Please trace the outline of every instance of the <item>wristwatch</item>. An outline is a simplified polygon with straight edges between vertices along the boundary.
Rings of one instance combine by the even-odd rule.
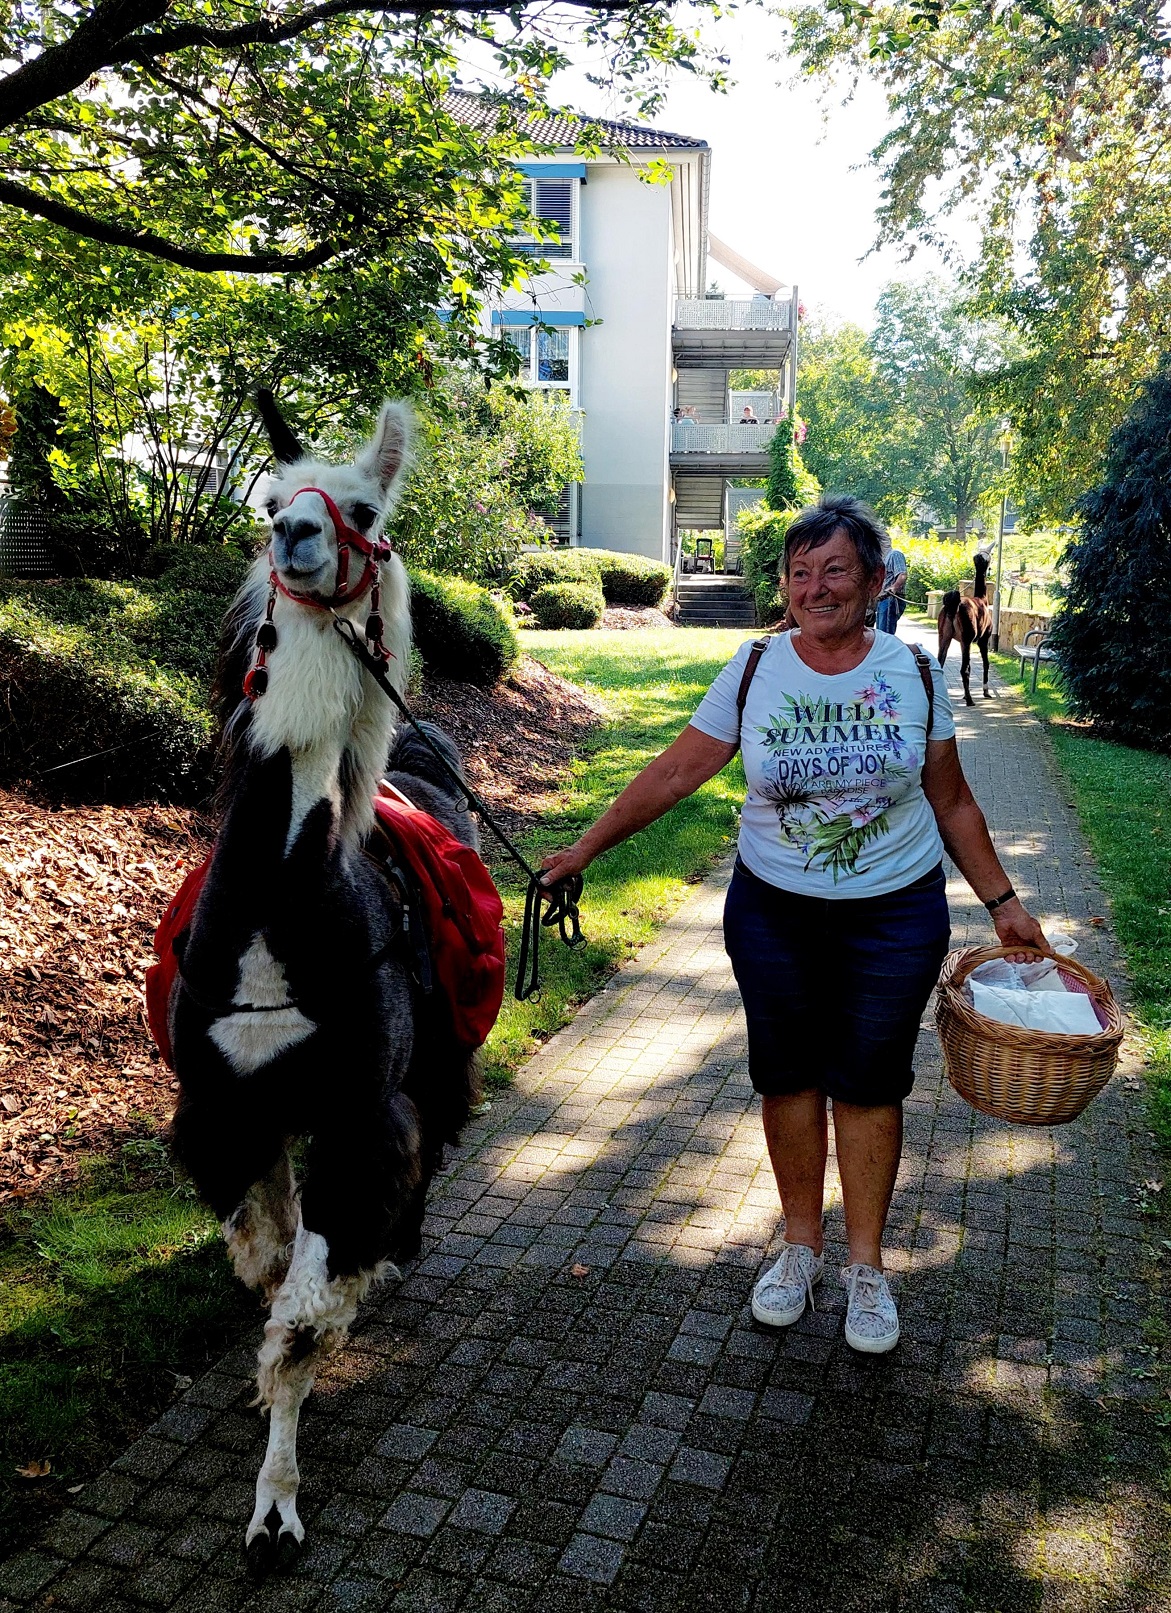
[[[1008,890],[1002,895],[994,899],[985,902],[986,909],[990,912],[994,911],[1016,897],[1015,889],[1010,886]]]

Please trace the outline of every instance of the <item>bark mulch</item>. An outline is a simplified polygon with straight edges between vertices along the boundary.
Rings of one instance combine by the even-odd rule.
[[[142,984],[158,918],[187,871],[205,856],[212,840],[210,821],[190,809],[157,805],[130,807],[55,805],[18,790],[0,790],[0,1205],[74,1180],[83,1158],[156,1130],[170,1109],[176,1084],[147,1034]],[[603,708],[583,691],[526,657],[511,677],[491,692],[441,679],[428,680],[415,708],[450,731],[467,758],[469,778],[512,831],[524,828],[556,795],[579,740],[599,723]]]

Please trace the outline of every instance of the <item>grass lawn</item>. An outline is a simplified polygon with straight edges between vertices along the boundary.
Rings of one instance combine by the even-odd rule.
[[[1060,766],[1071,785],[1081,824],[1093,850],[1111,903],[1115,930],[1125,954],[1132,984],[1134,1013],[1147,1041],[1152,1116],[1161,1144],[1171,1150],[1171,757],[1093,738],[1066,720],[1066,702],[1054,673],[1043,666],[1035,694],[1030,690],[1031,668],[1023,685],[1023,694],[1047,725]],[[1018,661],[1003,653],[992,658],[1004,681],[1021,686]]]
[[[129,1144],[115,1161],[95,1161],[83,1185],[46,1203],[9,1213],[0,1234],[0,1554],[7,1550],[76,1485],[113,1459],[141,1426],[163,1411],[179,1390],[223,1353],[249,1318],[260,1319],[257,1300],[231,1279],[215,1222],[186,1185],[176,1182],[160,1140]],[[38,1464],[49,1462],[50,1472],[36,1477]]]
[[[507,1081],[518,1064],[643,943],[682,899],[689,885],[729,849],[735,829],[735,810],[743,794],[743,773],[738,759],[667,817],[601,858],[587,872],[580,919],[588,944],[569,952],[550,929],[542,937],[540,997],[522,1005],[513,999],[512,986],[524,891],[520,876],[500,859],[492,865],[505,899],[509,946],[509,984],[501,1017],[487,1045],[489,1084]],[[742,630],[679,629],[658,631],[524,632],[522,646],[556,673],[601,695],[613,719],[597,731],[575,764],[563,806],[548,814],[523,848],[532,861],[574,839],[614,799],[632,776],[678,734],[715,675],[749,634]],[[496,860],[491,835],[484,835],[485,851]]]
[[[97,1161],[83,1187],[46,1204],[14,1211],[0,1227],[0,1552],[32,1527],[51,1503],[105,1464],[259,1313],[257,1300],[233,1281],[213,1219],[172,1174],[161,1142],[132,1143],[117,1161]],[[489,1076],[497,1086],[649,937],[697,879],[730,845],[743,778],[738,760],[664,820],[600,859],[587,875],[581,922],[589,943],[570,953],[549,930],[543,937],[540,998],[519,1005],[511,996],[524,887],[503,862],[496,865],[507,907],[510,980],[503,1013],[488,1045]],[[528,838],[530,860],[572,840],[682,727],[709,683],[747,634],[738,631],[672,630],[660,632],[525,633],[524,647],[556,672],[599,693],[613,714],[577,760],[563,800]],[[49,1461],[45,1477],[22,1477],[14,1470]]]

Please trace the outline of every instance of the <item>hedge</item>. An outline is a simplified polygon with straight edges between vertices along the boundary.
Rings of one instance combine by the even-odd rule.
[[[531,603],[534,616],[540,627],[546,629],[593,629],[602,618],[605,603],[601,590],[585,582],[547,583],[534,593]]]
[[[409,571],[414,640],[425,663],[439,674],[487,687],[497,681],[518,659],[520,648],[510,608],[481,587],[463,580],[419,570]]]
[[[214,722],[207,700],[216,664],[221,619],[248,563],[242,554],[178,552],[158,576],[129,583],[87,580],[0,583],[0,783],[42,779],[65,796],[121,802],[155,798],[195,800],[209,793],[215,777]],[[476,585],[416,572],[411,579],[418,651],[432,668],[449,676],[484,684],[494,682],[517,658],[519,648],[509,609]],[[417,683],[418,654],[412,652],[412,676]]]
[[[0,731],[0,777],[6,783],[42,777],[65,795],[125,802],[155,797],[190,799],[210,788],[213,764],[213,723],[202,688],[184,673],[152,663],[119,633],[91,619],[69,624],[54,621],[36,598],[9,597],[0,601],[0,679],[5,691]]]
[[[514,561],[507,584],[512,597],[531,603],[536,592],[550,583],[580,583],[599,585],[607,602],[617,605],[659,605],[671,581],[671,569],[665,565],[639,555],[606,550],[577,548],[545,550],[521,555]]]

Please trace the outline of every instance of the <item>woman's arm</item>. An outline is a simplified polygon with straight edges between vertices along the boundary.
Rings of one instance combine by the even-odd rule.
[[[978,898],[985,903],[1004,894],[1012,885],[994,849],[985,819],[962,771],[955,739],[928,742],[921,786],[933,811],[946,849]],[[1041,928],[1016,896],[990,914],[1001,944],[1049,948]]]
[[[600,854],[659,818],[721,770],[734,756],[739,746],[710,737],[689,724],[669,747],[644,768],[594,824],[573,845],[546,857],[540,866],[549,877],[543,882],[548,886],[581,871]]]

